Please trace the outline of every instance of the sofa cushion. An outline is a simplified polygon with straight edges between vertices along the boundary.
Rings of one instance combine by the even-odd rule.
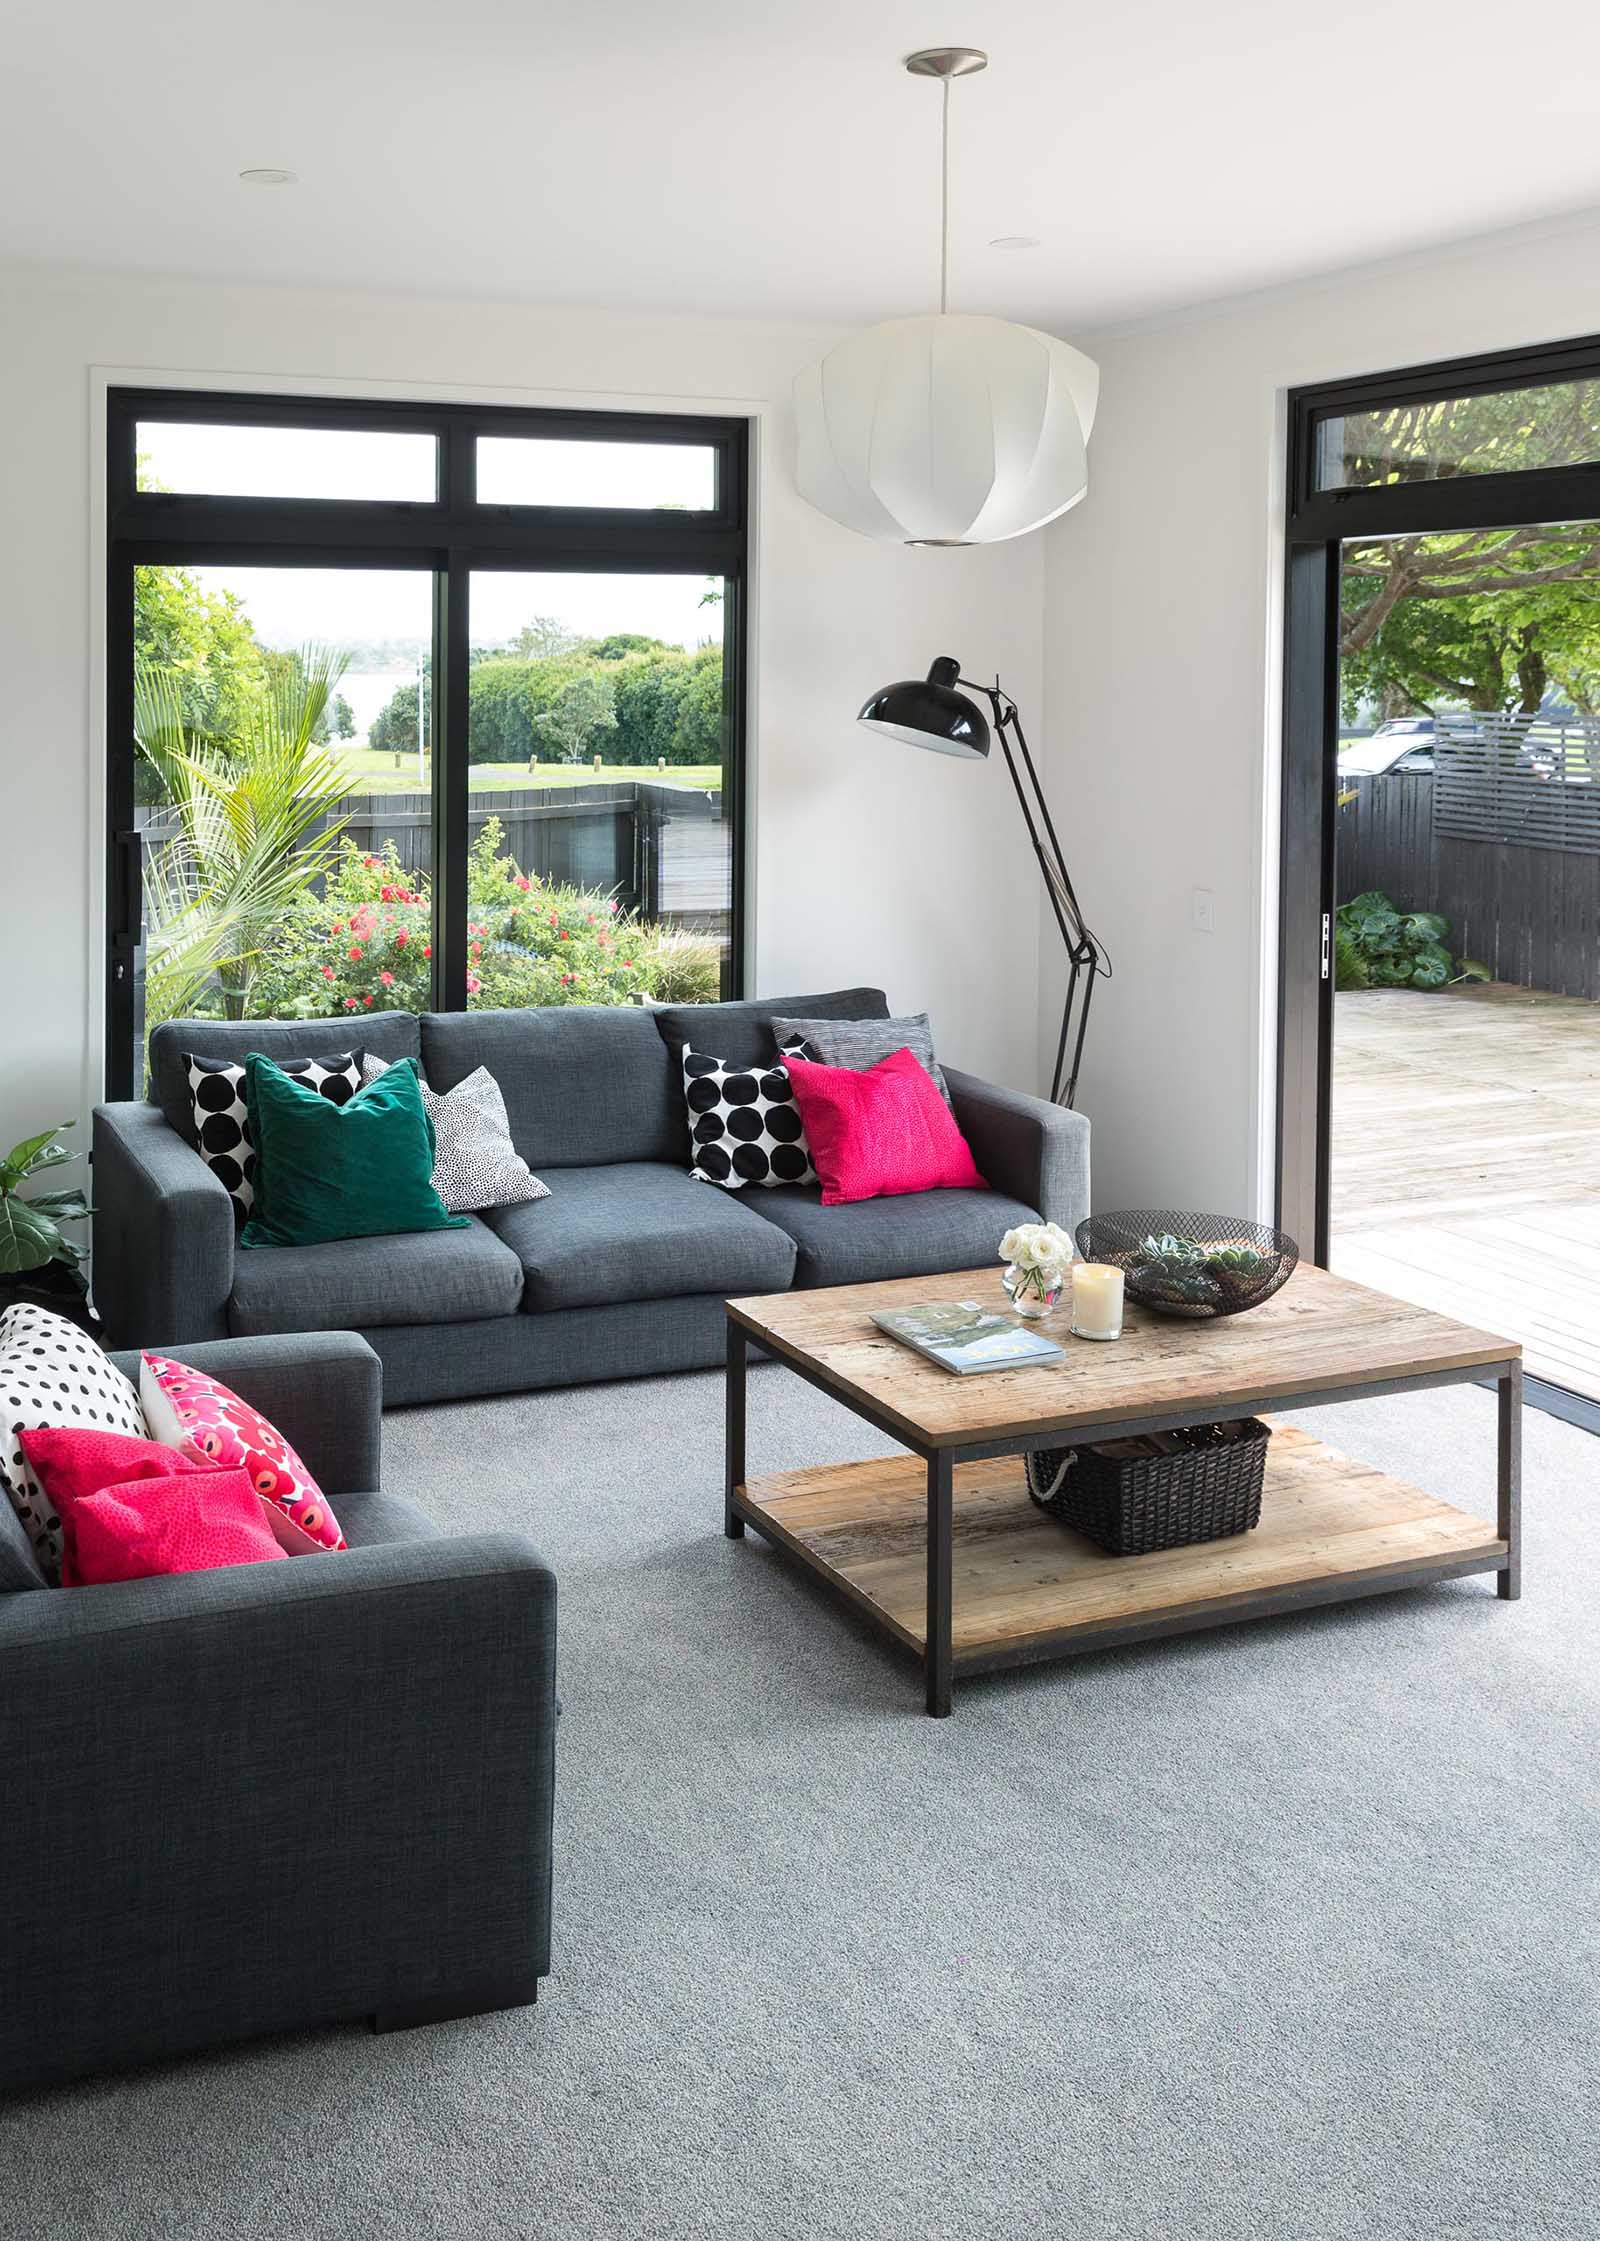
[[[341,1106],[328,1101],[309,1081],[294,1078],[258,1053],[246,1063],[246,1098],[251,1136],[257,1155],[252,1213],[240,1236],[241,1254],[255,1248],[292,1249],[361,1237],[460,1228],[465,1217],[448,1213],[432,1184],[436,1145],[434,1124],[423,1106],[418,1062],[412,1058],[391,1065]]]
[[[147,1351],[140,1361],[140,1396],[151,1437],[199,1464],[246,1470],[256,1493],[280,1509],[300,1534],[330,1549],[344,1546],[343,1533],[328,1501],[309,1468],[274,1423],[219,1379],[204,1370]]]
[[[746,1194],[739,1206],[783,1229],[798,1247],[795,1288],[811,1288],[996,1266],[1000,1236],[1017,1222],[1038,1220],[1037,1212],[1002,1194],[986,1190],[945,1189],[824,1207],[817,1187],[792,1186]]]
[[[184,1053],[192,1097],[192,1115],[202,1158],[227,1189],[234,1203],[236,1223],[242,1227],[254,1207],[255,1151],[249,1128],[245,1064]],[[287,1076],[304,1081],[332,1103],[344,1105],[362,1087],[362,1071],[353,1052],[344,1052],[325,1059],[289,1059],[282,1067]]]
[[[523,1307],[532,1312],[688,1295],[760,1293],[788,1289],[795,1264],[791,1239],[743,1209],[739,1201],[696,1180],[677,1165],[630,1162],[566,1170],[545,1202],[489,1212],[484,1218],[519,1258],[526,1275]]]
[[[42,1576],[53,1585],[59,1571],[63,1535],[56,1512],[24,1453],[17,1435],[20,1427],[81,1426],[142,1438],[147,1431],[136,1391],[110,1363],[95,1339],[67,1318],[37,1303],[20,1301],[0,1314],[0,1499],[12,1507],[26,1533]]]
[[[888,1001],[882,989],[858,988],[818,994],[775,997],[743,1001],[654,1007],[646,1014],[672,1054],[674,1070],[679,1066],[684,1045],[716,1054],[725,1066],[746,1067],[768,1063],[776,1054],[772,1023],[774,1017],[791,1015],[834,1020],[875,1019],[888,1017]]]
[[[101,1585],[286,1559],[245,1468],[195,1471],[167,1481],[144,1479],[106,1487],[73,1504],[67,1516],[61,1585],[67,1588]]]
[[[444,1095],[479,1067],[486,1067],[502,1090],[516,1150],[534,1171],[619,1161],[655,1161],[682,1158],[681,1092],[671,1080],[676,1064],[656,1032],[651,1014],[636,1006],[552,1007],[423,1015],[422,1036],[423,1069],[433,1090]]]
[[[157,1026],[149,1037],[150,1095],[170,1124],[191,1147],[198,1143],[185,1053],[242,1065],[249,1052],[258,1051],[278,1064],[307,1059],[323,1060],[351,1052],[352,1045],[391,1061],[420,1055],[419,1020],[411,1012],[364,1013],[356,1030],[349,1018],[318,1021],[224,1021],[192,1018],[172,1020]]]
[[[944,1074],[935,1054],[930,1020],[926,1013],[896,1017],[837,1021],[824,1018],[773,1018],[773,1032],[780,1046],[796,1041],[807,1046],[799,1055],[828,1066],[867,1070],[904,1047],[910,1049],[937,1086],[947,1107],[952,1102]]]
[[[516,1257],[477,1218],[469,1215],[463,1228],[348,1240],[239,1254],[228,1312],[231,1335],[356,1329],[392,1324],[445,1323],[513,1313],[521,1300],[522,1272]]]
[[[400,1495],[382,1491],[342,1494],[340,1498],[341,1522],[344,1528],[347,1546],[351,1549],[387,1543],[416,1541],[441,1537],[441,1528],[427,1513]]]

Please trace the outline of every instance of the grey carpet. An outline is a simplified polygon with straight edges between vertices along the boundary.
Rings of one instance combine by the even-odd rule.
[[[560,1571],[563,1687],[555,1973],[537,2009],[376,2040],[355,2029],[274,2042],[16,2101],[0,2110],[0,2233],[212,2241],[388,2236],[927,2241],[1118,2241],[1593,2236],[1597,2151],[1597,1442],[1544,1416],[1528,1417],[1526,1598],[1508,1607],[1480,1580],[967,1684],[950,1723],[923,1720],[915,1677],[755,1541],[720,1537],[720,1382],[698,1377],[416,1412],[389,1420],[387,1477],[459,1528],[525,1523]],[[1452,1498],[1492,1513],[1492,1399],[1465,1390],[1323,1413],[1318,1430]],[[872,1435],[779,1369],[751,1381],[753,1469],[872,1452]]]

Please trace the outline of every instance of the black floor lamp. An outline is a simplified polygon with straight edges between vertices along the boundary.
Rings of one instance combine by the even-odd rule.
[[[951,657],[938,657],[924,679],[903,680],[881,689],[862,707],[858,721],[872,729],[919,747],[975,761],[989,756],[991,726],[979,708],[958,686],[982,693],[991,704],[994,724],[1067,952],[1069,975],[1051,1094],[1053,1100],[1070,1108],[1074,1102],[1095,978],[1111,976],[1110,960],[1084,921],[1015,705],[998,683],[982,686],[961,677],[959,663]]]

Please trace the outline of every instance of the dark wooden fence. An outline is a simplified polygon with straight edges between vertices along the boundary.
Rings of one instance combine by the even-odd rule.
[[[646,918],[696,930],[725,933],[729,927],[731,886],[730,842],[718,793],[644,782],[626,782],[478,792],[470,795],[469,836],[475,842],[490,816],[500,818],[507,851],[531,877],[615,894],[622,905]],[[351,842],[364,852],[379,854],[392,841],[407,873],[431,875],[433,868],[433,814],[427,793],[351,794],[336,809]],[[165,831],[159,810],[138,813],[148,844],[158,843]]]
[[[1435,910],[1448,920],[1450,949],[1485,964],[1496,979],[1539,990],[1600,1000],[1600,854],[1498,838],[1470,839],[1439,832],[1435,815],[1435,776],[1392,773],[1342,782],[1337,828],[1338,901],[1369,890],[1382,890],[1398,908]]]

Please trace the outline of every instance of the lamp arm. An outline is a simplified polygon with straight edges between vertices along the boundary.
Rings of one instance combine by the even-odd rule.
[[[1074,1102],[1095,980],[1113,974],[1108,954],[1085,922],[1066,864],[1054,823],[1015,705],[997,682],[992,686],[961,678],[958,682],[984,694],[990,702],[1005,761],[1044,880],[1069,963],[1069,975],[1051,1091],[1052,1100],[1070,1108]]]

